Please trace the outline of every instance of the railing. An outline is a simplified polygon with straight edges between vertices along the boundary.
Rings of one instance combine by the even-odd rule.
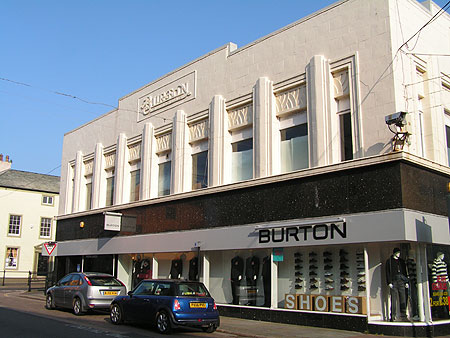
[[[44,289],[47,285],[47,280],[46,276],[38,276],[37,272],[28,271],[8,270],[0,271],[2,274],[2,286],[13,286],[20,289],[27,288],[29,292],[33,289]]]

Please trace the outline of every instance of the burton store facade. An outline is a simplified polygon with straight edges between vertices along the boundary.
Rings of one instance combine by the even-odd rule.
[[[232,42],[179,68],[120,99],[118,108],[64,135],[60,207],[56,238],[51,256],[55,256],[55,279],[71,271],[104,271],[118,276],[130,290],[143,278],[181,278],[201,281],[209,288],[223,315],[264,320],[401,335],[441,335],[450,331],[447,266],[450,255],[450,239],[447,202],[447,185],[450,180],[449,156],[450,116],[450,60],[434,55],[450,50],[450,16],[442,12],[422,31],[413,52],[404,53],[402,35],[411,36],[440,10],[433,2],[381,0],[343,0],[239,49]]]

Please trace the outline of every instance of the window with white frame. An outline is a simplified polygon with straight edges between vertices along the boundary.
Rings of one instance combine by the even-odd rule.
[[[253,138],[249,137],[232,143],[232,181],[235,182],[251,179],[253,178]],[[253,132],[250,128],[249,133]],[[245,135],[239,135],[242,137]]]
[[[171,171],[171,165],[170,154],[168,153],[164,155],[159,157],[160,160],[158,166],[158,196],[162,196],[169,195],[170,193]]]
[[[191,189],[194,190],[208,187],[208,131],[209,125],[207,119],[202,119],[204,120],[197,121],[189,125],[189,142],[191,146],[191,167],[192,185]]]
[[[445,133],[446,137],[447,153],[447,163],[449,167],[450,165],[450,110],[445,109],[444,111],[445,113]]]
[[[106,191],[105,206],[109,206],[113,205],[114,199],[114,170],[107,170],[106,173]]]
[[[416,67],[416,78],[417,100],[418,105],[417,130],[417,155],[424,157],[425,155],[424,128],[424,112],[425,90],[425,74],[426,76],[425,70],[419,67]]]
[[[18,265],[19,249],[20,248],[14,247],[7,247],[6,249],[5,262],[5,270],[8,269],[17,269]]]
[[[139,201],[140,197],[140,185],[141,175],[140,171],[141,163],[141,142],[139,142],[128,145],[128,165],[129,175],[126,176],[126,179],[129,180],[129,202]]]
[[[204,188],[208,187],[208,151],[202,151],[192,155],[192,190]]]
[[[307,121],[307,111],[306,86],[304,83],[280,92],[276,94],[276,113],[279,121],[280,137],[280,151],[281,173],[308,168],[309,164],[308,126]]]
[[[346,69],[333,73],[334,89],[334,95],[336,111],[338,118],[338,129],[340,144],[340,153],[341,161],[345,161],[353,159],[353,140],[352,115],[350,97],[350,86],[348,69]]]
[[[47,195],[43,195],[42,198],[42,204],[44,205],[48,205],[52,206],[54,203],[54,197],[52,196]]]
[[[86,195],[85,202],[86,200],[85,210],[89,210],[92,209],[92,175],[88,175],[90,176],[85,177],[85,183],[86,181],[85,190]]]
[[[53,218],[49,218],[41,217],[40,230],[40,237],[43,238],[49,238],[51,237],[52,219]]]
[[[140,170],[137,166],[137,170],[135,167],[130,173],[130,202],[137,201],[138,201],[140,197],[139,193],[140,189]]]
[[[20,236],[21,232],[21,222],[22,216],[18,215],[10,215],[9,223],[8,234],[10,236]]]

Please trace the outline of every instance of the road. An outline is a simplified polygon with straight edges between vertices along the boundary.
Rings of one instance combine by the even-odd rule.
[[[16,291],[0,290],[0,320],[1,336],[5,338],[13,338],[17,337],[24,338],[58,338],[62,337],[66,338],[79,337],[87,338],[100,337],[130,338],[153,337],[167,337],[156,332],[155,328],[148,325],[125,324],[117,326],[110,323],[108,313],[96,312],[86,314],[82,316],[75,316],[70,310],[49,310],[45,309],[43,300],[36,299],[24,296],[22,291]],[[210,335],[199,330],[191,329],[175,330],[173,336],[180,337],[211,337],[209,338],[238,337],[235,335],[216,332]]]

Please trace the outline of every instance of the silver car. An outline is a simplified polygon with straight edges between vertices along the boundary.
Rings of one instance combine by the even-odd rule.
[[[126,286],[119,280],[113,276],[105,273],[86,272],[70,273],[57,282],[55,286],[49,288],[46,292],[46,309],[53,309],[57,307],[72,308],[75,315],[80,315],[91,309],[109,309],[111,303],[114,298],[119,295],[126,295]]]

